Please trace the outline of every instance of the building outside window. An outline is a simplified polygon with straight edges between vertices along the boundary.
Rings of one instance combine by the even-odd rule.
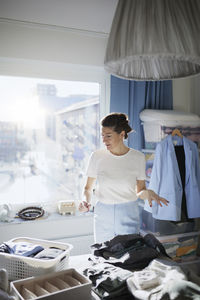
[[[100,84],[92,82],[66,81],[5,76],[0,76],[0,204],[8,203],[13,204],[47,203],[54,204],[60,200],[80,200],[85,179],[84,175],[90,154],[99,147],[100,140],[99,127],[100,95]]]

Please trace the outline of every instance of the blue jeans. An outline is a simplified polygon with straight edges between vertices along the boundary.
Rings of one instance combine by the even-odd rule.
[[[117,235],[131,234],[135,233],[139,233],[140,226],[139,221],[139,207],[137,201],[128,202],[117,204],[105,204],[101,202],[97,202],[97,203],[94,209],[94,233],[95,243],[101,243],[107,241],[111,239]]]

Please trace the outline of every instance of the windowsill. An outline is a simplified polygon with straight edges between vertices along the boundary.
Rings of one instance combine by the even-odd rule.
[[[60,221],[67,221],[71,219],[77,219],[84,218],[93,217],[93,212],[82,213],[76,212],[75,215],[68,214],[64,215],[58,214],[60,213],[54,212],[56,213],[50,213],[40,218],[33,220],[24,220],[20,218],[13,218],[8,221],[0,221],[0,226],[4,225],[21,224],[26,224],[43,222]]]
[[[0,222],[0,232],[1,230],[0,239],[0,243],[4,242],[17,237],[26,237],[39,239],[46,240],[52,240],[63,241],[71,238],[87,236],[93,236],[93,212],[86,213],[78,213],[75,215],[67,215],[63,216],[58,213],[52,213],[47,217],[34,220],[29,220],[15,219],[11,222]]]

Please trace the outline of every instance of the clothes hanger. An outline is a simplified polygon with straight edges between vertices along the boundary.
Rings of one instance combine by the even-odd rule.
[[[172,132],[171,135],[174,136],[176,135],[182,138],[183,138],[183,136],[179,129],[175,128]]]

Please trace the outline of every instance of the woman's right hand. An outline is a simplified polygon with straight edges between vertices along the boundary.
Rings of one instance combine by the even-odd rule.
[[[86,201],[82,201],[79,205],[79,211],[82,212],[88,212],[90,210],[91,204]]]
[[[88,177],[87,180],[84,190],[83,197],[82,199],[85,199],[81,201],[79,205],[79,211],[82,212],[88,212],[90,210],[91,204],[90,204],[93,188],[94,184],[96,179],[91,177]]]

